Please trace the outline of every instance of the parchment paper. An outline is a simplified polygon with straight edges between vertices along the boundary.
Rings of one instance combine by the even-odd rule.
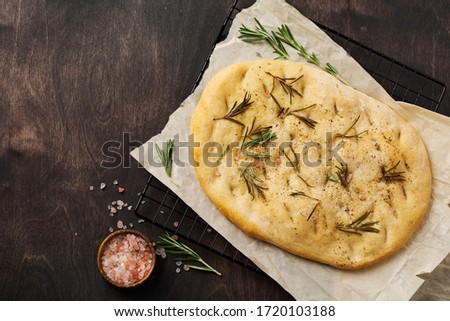
[[[217,45],[211,58],[210,65],[197,89],[181,105],[171,116],[164,130],[146,143],[133,151],[132,155],[152,174],[166,185],[232,244],[281,285],[298,300],[408,300],[424,281],[416,275],[432,271],[445,257],[450,252],[450,207],[450,153],[448,152],[450,144],[450,118],[436,114],[416,106],[395,102],[369,74],[339,46],[315,25],[295,9],[281,0],[261,0],[236,16],[226,40]],[[152,141],[160,144],[179,134],[180,141],[187,142],[190,131],[190,119],[202,92],[206,84],[216,72],[230,64],[253,59],[271,59],[275,56],[268,44],[247,44],[238,39],[238,29],[242,23],[249,27],[254,28],[254,16],[269,30],[274,30],[283,23],[288,25],[298,42],[317,55],[322,62],[331,62],[348,82],[355,88],[389,105],[397,111],[421,133],[430,155],[433,174],[432,199],[430,210],[422,224],[406,247],[391,257],[372,267],[361,271],[343,271],[294,256],[276,247],[248,236],[223,216],[204,194],[196,179],[193,167],[188,162],[189,157],[188,148],[180,148],[178,157],[187,165],[173,164],[173,180],[169,180],[161,166],[150,165],[149,159],[159,164],[159,158],[154,151]],[[305,62],[294,52],[289,52],[292,59]]]

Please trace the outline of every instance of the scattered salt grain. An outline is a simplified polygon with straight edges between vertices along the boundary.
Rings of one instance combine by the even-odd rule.
[[[155,250],[155,254],[159,256],[160,254],[160,250],[162,249],[158,248]]]
[[[100,189],[102,190],[105,189],[106,185],[105,183],[101,183],[100,185]]]
[[[114,180],[113,183],[113,185],[118,185],[118,180]]]
[[[178,227],[179,226],[179,222],[177,221],[176,220],[173,224],[174,227]]]
[[[141,219],[140,218],[137,222],[140,224],[145,222],[145,220]]]
[[[111,233],[114,231],[113,227],[110,227],[109,230],[110,234]]]
[[[110,212],[109,215],[111,217],[115,216],[113,215],[115,214]]]
[[[111,205],[109,203],[107,207],[109,211],[110,209],[111,211]]]
[[[130,222],[129,225],[130,229],[131,228],[134,226],[133,223]]]
[[[180,268],[176,268],[175,272],[178,274],[179,272],[180,274],[181,269]]]
[[[147,202],[144,200],[140,202],[142,203],[140,204],[145,204]]]
[[[189,266],[185,264],[183,267],[184,271],[186,271],[186,272],[190,270],[190,267]]]
[[[117,210],[121,211],[123,208],[121,205],[118,205],[117,208]]]
[[[113,207],[111,207],[110,212],[114,214],[117,213],[117,209]]]
[[[74,235],[77,236],[79,234],[75,232]]]
[[[123,228],[123,221],[119,220],[117,222],[117,228],[119,228],[119,229]]]
[[[122,187],[118,187],[118,191],[119,193],[123,193],[125,190],[126,189]]]
[[[176,235],[172,235],[171,238],[176,241],[180,238]]]
[[[91,191],[94,190],[94,186],[90,185],[92,186],[89,186],[89,190]]]
[[[117,200],[117,205],[122,206],[124,205],[124,202],[121,200]]]
[[[207,228],[207,232],[210,233],[212,232],[212,229],[211,228]]]
[[[164,211],[162,210],[159,212],[162,214],[164,214]]]
[[[126,229],[128,227],[125,225],[123,225],[122,229]]]
[[[176,266],[181,266],[182,265],[182,261],[179,261],[179,260],[175,262]]]
[[[128,206],[128,210],[131,211],[132,210],[132,206],[130,206],[132,205]]]
[[[129,204],[125,203],[123,205],[124,208],[128,207],[128,205]]]
[[[112,200],[111,205],[116,205],[117,203],[117,201],[113,201]]]
[[[115,236],[105,247],[104,251],[101,258],[101,267],[111,281],[118,285],[124,286],[136,283],[143,279],[146,276],[150,269],[152,264],[152,258],[150,248],[146,241],[142,238],[130,233],[126,233],[128,234]]]
[[[167,257],[167,255],[164,248],[161,248],[160,250],[160,254],[163,259]]]

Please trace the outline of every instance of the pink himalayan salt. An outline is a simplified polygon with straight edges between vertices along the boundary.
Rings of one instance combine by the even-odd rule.
[[[129,233],[117,235],[105,246],[101,260],[101,265],[103,270],[111,281],[118,285],[125,286],[136,283],[144,278],[150,269],[153,258],[148,244],[142,237]]]

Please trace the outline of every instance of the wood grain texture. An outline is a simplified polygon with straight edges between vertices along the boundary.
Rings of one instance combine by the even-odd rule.
[[[129,149],[139,141],[143,142],[161,130],[171,114],[188,95],[228,12],[232,1],[129,1],[5,0],[1,2],[0,27],[1,94],[0,99],[0,212],[2,240],[0,244],[0,300],[287,300],[293,298],[266,275],[248,270],[200,248],[199,253],[225,274],[221,278],[193,271],[176,275],[174,262],[166,259],[158,262],[152,280],[134,291],[119,291],[102,280],[96,268],[96,252],[101,241],[118,219],[135,224],[136,228],[155,239],[161,231],[149,224],[139,224],[131,212],[123,211],[114,218],[108,217],[107,204],[117,198],[133,204],[148,176],[129,156]],[[409,65],[448,83],[448,13],[446,1],[411,1],[399,0],[394,2],[308,1],[292,1],[307,16]],[[418,299],[449,299],[447,278],[441,276],[448,268],[448,259],[444,267],[426,279],[440,282],[442,286],[432,286],[417,294]],[[122,157],[122,165],[115,168],[101,168],[103,144],[109,141],[122,142],[118,152]],[[116,178],[126,189],[124,194],[119,194],[111,183]],[[100,181],[108,184],[105,190],[99,190]],[[448,111],[448,98],[443,104]],[[95,186],[94,192],[87,189],[91,185]],[[124,136],[129,137],[123,145]]]

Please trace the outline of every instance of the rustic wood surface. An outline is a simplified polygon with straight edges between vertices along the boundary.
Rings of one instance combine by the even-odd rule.
[[[0,4],[1,55],[0,136],[0,212],[2,241],[0,245],[0,300],[291,300],[291,296],[266,275],[251,271],[201,248],[196,248],[211,264],[221,270],[223,277],[193,271],[177,274],[172,260],[159,260],[153,278],[140,288],[124,291],[114,288],[103,281],[96,267],[96,253],[100,243],[117,220],[108,216],[106,206],[117,198],[133,204],[149,175],[128,156],[130,144],[126,144],[122,153],[122,164],[114,169],[102,168],[102,145],[108,141],[123,141],[124,132],[134,141],[145,141],[163,128],[169,116],[189,94],[233,1],[68,1],[2,0]],[[448,84],[449,38],[449,2],[417,0],[375,1],[302,1],[291,2],[308,17],[435,78]],[[448,256],[434,272],[423,277],[426,281],[413,298],[421,300],[450,300],[450,260]],[[136,228],[155,239],[161,231],[150,224],[137,224],[137,217],[125,210],[120,217],[126,224],[133,222]],[[449,99],[447,94],[439,111],[450,116]],[[118,193],[112,183],[116,178],[125,189],[123,194]],[[108,183],[104,190],[98,189],[101,182]],[[253,1],[242,1],[241,6],[245,7]],[[95,191],[89,191],[90,184],[95,186]]]

